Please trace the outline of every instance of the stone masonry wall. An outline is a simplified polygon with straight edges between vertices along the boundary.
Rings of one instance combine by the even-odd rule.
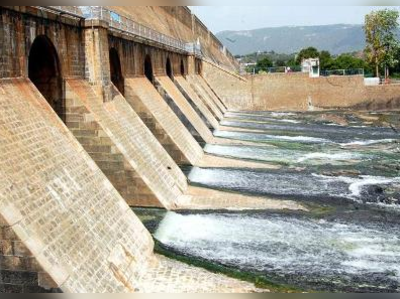
[[[192,133],[193,129],[198,135],[203,143],[213,143],[213,136],[210,130],[197,113],[182,94],[169,77],[165,76],[160,76],[162,77],[157,77],[157,80],[161,86],[165,93],[165,97],[169,97],[175,104],[179,112],[173,111],[177,114],[181,114],[180,120],[182,121],[182,118],[186,119],[184,123],[187,128],[194,128],[190,130]]]
[[[187,73],[188,68],[188,58],[186,55],[156,48],[148,45],[142,44],[137,41],[119,37],[113,34],[108,36],[109,44],[109,48],[115,48],[117,51],[121,62],[122,72],[124,78],[144,76],[144,62],[147,55],[149,55],[151,59],[154,75],[166,75],[166,67],[167,61],[169,58],[172,68],[173,74],[181,74],[181,63],[183,63]]]
[[[159,8],[167,13],[171,17],[167,19],[170,20],[172,29],[175,25],[175,31],[178,36],[184,40],[192,40],[192,14],[189,8],[185,6],[160,6]]]
[[[400,85],[382,85],[380,86],[365,86],[365,90],[366,100],[360,103],[354,105],[354,108],[358,108],[372,110],[400,109]]]
[[[259,108],[253,103],[253,99],[251,91],[251,85],[248,81],[243,78],[221,69],[214,65],[203,61],[203,66],[202,75],[203,77],[211,87],[220,97],[229,110],[252,110],[253,108],[257,110]]]
[[[54,45],[58,54],[61,66],[63,77],[73,78],[79,77],[84,78],[85,66],[84,39],[79,21],[47,14],[37,9],[27,6],[13,6],[12,10],[0,6],[0,78],[21,77],[28,77],[28,65],[29,51],[32,44],[37,36],[44,35],[48,37]]]
[[[97,93],[101,95],[104,101],[110,101],[112,92],[109,58],[108,31],[108,24],[102,21],[94,20],[86,20],[84,33],[85,41],[85,77],[93,87]]]
[[[337,76],[313,78],[309,78],[307,74],[277,74],[271,75],[252,76],[248,79],[251,83],[254,104],[258,109],[269,110],[307,110],[311,106],[319,108],[345,108],[356,107],[360,109],[379,109],[392,108],[400,103],[400,85],[386,86],[372,86],[368,87],[364,85],[364,78],[361,76]]]
[[[222,115],[226,112],[226,108],[224,104],[222,103],[220,99],[216,94],[210,87],[208,83],[204,80],[202,76],[198,75],[195,75],[194,77],[199,83],[208,96],[209,98],[212,102],[222,114]]]
[[[27,280],[29,284],[34,284],[42,270],[49,275],[57,287],[66,292],[114,292],[135,291],[135,286],[131,284],[143,273],[153,250],[153,243],[150,235],[119,194],[39,93],[29,81],[21,79],[0,80],[0,177],[0,213],[3,220],[2,240],[6,240],[4,228],[11,229],[34,257],[41,268]],[[23,270],[30,271],[29,262]],[[19,282],[15,275],[14,285]],[[13,256],[17,253],[14,247]],[[21,255],[29,255],[27,251]]]
[[[214,66],[208,63],[204,63],[203,78],[222,99],[227,106],[229,110],[292,110],[303,111],[313,107],[326,109],[347,108],[367,109],[371,110],[378,109],[400,109],[400,85],[365,86],[363,76],[336,76],[313,78],[309,78],[308,74],[297,73],[283,74],[272,74],[249,76],[243,79],[224,71],[219,70]]]
[[[167,104],[152,84],[145,78],[130,78],[125,81],[126,98],[128,102],[134,109],[153,133],[158,140],[164,147],[178,165],[195,165],[203,156],[203,150]]]
[[[45,272],[36,259],[30,251],[16,234],[13,229],[0,214],[0,293],[37,293],[60,292],[60,290],[57,285],[46,271]]]
[[[67,107],[66,124],[75,137],[122,196],[130,206],[149,206],[164,207],[154,194],[148,187],[135,170],[129,163],[96,119],[94,114],[90,112],[76,94],[72,91],[70,86],[67,84],[66,97]]]
[[[192,76],[187,76],[188,83],[189,81],[193,90],[194,89],[198,96],[200,97],[217,120],[221,120],[223,119],[223,115],[221,111],[214,102],[211,98],[210,96],[204,88],[202,84],[195,75],[190,75]]]
[[[187,116],[183,113],[177,104],[174,100],[164,88],[160,83],[160,79],[156,78],[155,79],[154,85],[159,93],[165,101],[169,107],[179,119],[180,121],[185,127],[201,147],[203,147],[206,143],[199,133],[189,120]]]
[[[169,208],[173,208],[179,205],[180,198],[187,187],[187,181],[185,176],[147,128],[122,96],[114,89],[114,96],[111,102],[102,103],[101,98],[96,95],[87,82],[80,80],[68,80],[67,85],[70,91],[70,96],[75,100],[79,100],[91,113],[91,118],[99,124],[106,137],[106,141],[112,144],[111,149],[106,145],[105,150],[114,153],[122,153],[124,158],[124,165],[118,163],[111,163],[107,161],[99,161],[101,166],[116,185],[117,189],[125,190],[129,193],[123,193],[128,203],[144,206],[155,206]],[[127,177],[119,177],[119,170],[128,171]]]
[[[176,83],[181,91],[187,98],[189,102],[192,106],[207,123],[209,123],[210,128],[217,129],[220,127],[218,121],[203,101],[192,88],[189,82],[183,77],[176,77]]]
[[[250,82],[253,96],[254,104],[262,110],[307,110],[310,105],[317,107],[331,107],[340,106],[344,107],[353,105],[363,100],[364,94],[363,95],[364,88],[363,77],[358,76],[344,77],[331,77],[309,78],[308,74],[298,73],[292,73],[290,74],[279,74],[254,76],[248,77],[248,81]]]
[[[135,112],[129,104],[110,82],[109,49],[115,47],[120,56],[123,74],[128,78],[144,75],[144,57],[150,54],[154,75],[165,76],[167,60],[171,60],[173,75],[180,75],[182,62],[185,76],[189,69],[189,59],[186,55],[161,48],[110,30],[106,22],[91,20],[81,20],[27,6],[0,7],[0,124],[0,275],[0,291],[127,292],[140,291],[135,283],[143,275],[152,259],[153,243],[150,235],[127,205],[151,206],[175,208],[189,200],[183,194],[187,187],[187,179],[175,163],[194,165],[203,157],[202,149],[165,103],[148,80],[139,78],[139,89],[127,82],[129,95],[147,88],[152,94],[139,95],[147,125],[154,130],[155,137]],[[43,97],[28,79],[29,54],[33,41],[40,35],[46,36],[55,47],[57,57],[49,57],[59,60],[65,113],[63,123]],[[169,10],[168,24],[173,27],[186,20],[187,9]],[[171,19],[176,12],[182,19]],[[187,27],[180,34],[185,35]]]
[[[184,165],[190,165],[190,162],[175,143],[146,106],[142,102],[136,94],[133,89],[129,87],[128,83],[125,88],[125,97],[127,101],[132,108],[146,126],[157,140],[164,148],[167,152],[173,159],[175,163],[181,166]]]
[[[174,37],[189,43],[193,43],[199,40],[202,46],[202,51],[206,58],[233,71],[238,70],[238,63],[229,52],[224,53],[222,44],[196,16],[192,14],[188,8],[183,6],[109,6],[108,8],[133,19],[139,23],[170,36]]]

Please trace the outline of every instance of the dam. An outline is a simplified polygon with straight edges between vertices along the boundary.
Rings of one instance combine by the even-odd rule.
[[[0,292],[56,292],[75,293],[126,292],[258,292],[291,291],[400,291],[399,234],[400,193],[399,134],[400,85],[365,86],[362,76],[308,78],[305,74],[241,76],[237,60],[199,19],[186,6],[0,6],[0,224]],[[308,111],[310,97],[316,111]]]

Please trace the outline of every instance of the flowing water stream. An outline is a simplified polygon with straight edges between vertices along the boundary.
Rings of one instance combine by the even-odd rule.
[[[223,264],[241,270],[264,274],[277,283],[291,284],[301,288],[324,291],[385,291],[396,292],[400,291],[400,233],[398,224],[385,227],[367,223],[359,224],[313,219],[274,214],[269,215],[229,214],[182,215],[170,212],[163,220],[155,235],[156,239],[177,251],[212,262]]]
[[[187,177],[192,184],[244,194],[295,200],[307,207],[307,211],[178,212],[168,212],[159,224],[154,236],[164,246],[175,253],[263,277],[277,284],[286,285],[308,291],[400,292],[400,165],[399,134],[396,129],[400,123],[397,113],[359,115],[341,112],[285,113],[256,112],[227,113],[223,126],[231,126],[230,130],[215,131],[215,135],[220,137],[257,142],[260,146],[207,145],[204,150],[210,154],[277,164],[280,168],[273,170],[193,168]],[[248,131],[234,131],[239,127]]]

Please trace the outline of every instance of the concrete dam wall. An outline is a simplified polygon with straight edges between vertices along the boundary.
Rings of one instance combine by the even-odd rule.
[[[218,129],[219,127],[219,122],[214,116],[200,97],[190,85],[191,84],[182,77],[177,77],[176,80],[178,88],[182,91],[182,93],[186,95],[186,97],[190,99],[191,104],[197,112],[208,125],[210,128],[214,129]]]
[[[0,84],[1,121],[0,132],[1,144],[1,199],[2,231],[12,230],[13,234],[3,235],[3,242],[19,240],[26,249],[19,252],[13,251],[15,256],[6,255],[5,259],[10,261],[2,269],[5,283],[4,288],[23,286],[24,284],[11,280],[12,274],[19,273],[20,281],[26,279],[30,281],[23,291],[41,287],[59,288],[65,292],[132,291],[136,288],[130,280],[139,275],[152,252],[152,242],[151,237],[139,220],[132,212],[124,200],[57,116],[47,102],[27,79],[4,79]]]
[[[346,108],[383,110],[388,109],[398,109],[400,101],[400,85],[396,84],[373,86],[365,86],[363,76],[337,76],[313,78],[309,78],[308,74],[297,73],[283,74],[271,74],[240,77],[228,71],[219,71],[217,66],[205,63],[203,67],[203,76],[210,85],[219,95],[230,110],[251,110],[255,111],[282,110],[304,111],[308,110],[310,101],[315,108],[328,109],[339,109]]]
[[[83,80],[68,80],[66,85],[70,91],[69,96],[76,101],[81,101],[81,105],[90,111],[93,119],[97,121],[103,130],[105,136],[111,139],[111,144],[115,145],[116,149],[112,149],[113,153],[117,150],[122,153],[124,158],[123,165],[126,169],[130,164],[130,171],[135,172],[134,179],[129,180],[124,184],[129,188],[136,188],[137,192],[133,190],[129,190],[126,199],[132,205],[142,206],[149,205],[171,207],[176,206],[180,196],[187,187],[186,178],[171,158],[164,150],[138,116],[123,97],[115,90],[115,98],[111,101],[103,104],[101,99],[95,93],[88,83]],[[140,195],[141,190],[147,187],[151,191]],[[104,168],[112,170],[112,166],[105,165]],[[120,173],[114,171],[112,175],[120,176]],[[134,200],[143,200],[142,204]],[[122,184],[120,177],[117,184]]]
[[[259,76],[244,78],[236,74],[238,63],[199,19],[186,7],[152,7],[0,6],[0,292],[249,292],[258,290],[253,285],[181,263],[155,254],[153,239],[131,207],[148,207],[168,210],[263,209],[277,206],[277,200],[226,192],[195,186],[189,172],[200,172],[207,168],[254,169],[275,169],[273,165],[248,159],[233,159],[228,155],[209,154],[208,146],[224,147],[248,145],[267,151],[269,147],[256,142],[217,137],[216,133],[228,112],[236,110],[305,110],[309,108],[309,98],[316,108],[359,107],[395,107],[398,102],[399,86],[361,87],[359,77],[311,80],[302,76],[283,77]],[[295,209],[299,207],[288,201],[279,201],[278,207]]]
[[[185,163],[194,165],[202,158],[203,152],[200,146],[174,113],[153,85],[145,78],[135,78],[133,79],[127,79],[126,84],[132,93],[127,93],[127,99],[133,106],[138,102],[142,106],[152,120],[158,126],[161,128],[177,148],[176,153],[170,151],[170,154],[174,157],[176,162],[183,165]],[[159,139],[162,144],[163,140]]]
[[[255,291],[252,285],[192,267],[155,255],[152,237],[132,211],[131,207],[157,207],[166,209],[213,208],[215,202],[219,209],[228,208],[235,202],[246,206],[263,207],[263,200],[190,187],[181,167],[189,166],[218,167],[228,166],[249,167],[258,164],[205,155],[202,145],[219,141],[212,134],[226,110],[199,75],[204,60],[211,60],[233,71],[237,64],[231,55],[223,51],[220,43],[187,8],[149,7],[118,8],[112,13],[128,24],[133,24],[129,18],[134,16],[138,24],[123,31],[114,29],[111,18],[88,18],[84,9],[76,7],[48,7],[16,6],[0,8],[1,67],[0,74],[0,176],[0,292],[7,292],[216,292]],[[189,45],[200,33],[205,55],[199,57]],[[110,16],[110,8],[101,8],[103,16]],[[133,32],[144,25],[141,35]]]

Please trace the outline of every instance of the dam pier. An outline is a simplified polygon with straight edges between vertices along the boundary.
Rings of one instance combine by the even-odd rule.
[[[311,78],[302,73],[240,76],[238,61],[200,20],[186,6],[0,6],[0,292],[55,292],[78,293],[125,292],[235,292],[306,291],[400,291],[399,234],[400,193],[399,132],[400,85],[366,86],[361,76]],[[308,111],[310,98],[315,111]]]

